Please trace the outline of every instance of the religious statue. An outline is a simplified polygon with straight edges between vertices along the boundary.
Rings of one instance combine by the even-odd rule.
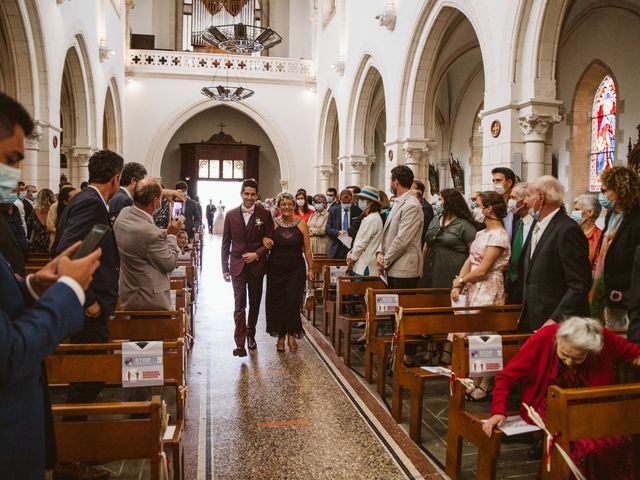
[[[430,187],[430,191],[431,195],[438,194],[440,190],[439,187],[439,178],[438,173],[435,167],[432,163],[429,163],[429,169],[428,178]]]
[[[632,145],[631,137],[629,139],[627,160],[628,162],[628,167],[640,175],[640,125],[637,126],[638,133],[638,137],[634,145]]]
[[[464,194],[464,171],[460,164],[458,159],[454,159],[452,153],[450,153],[450,160],[449,162],[451,175],[455,190],[456,188],[460,193]]]

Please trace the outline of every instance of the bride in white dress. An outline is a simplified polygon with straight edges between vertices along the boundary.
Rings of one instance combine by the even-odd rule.
[[[225,207],[220,200],[217,210],[213,225],[213,234],[221,235],[223,234],[225,215],[224,213]]]

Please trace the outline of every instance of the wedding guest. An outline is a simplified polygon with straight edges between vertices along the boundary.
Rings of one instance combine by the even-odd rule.
[[[358,199],[358,206],[362,211],[363,218],[351,249],[347,255],[347,264],[354,275],[367,276],[377,273],[376,262],[376,251],[382,239],[383,223],[381,213],[381,204],[379,192],[376,188],[369,186],[364,186],[359,193],[354,196]]]
[[[120,181],[120,186],[117,192],[109,201],[109,213],[112,223],[114,222],[123,208],[134,204],[133,195],[137,183],[146,177],[147,171],[143,165],[135,162],[129,162],[124,165]]]
[[[310,215],[308,222],[309,232],[311,239],[311,244],[312,254],[317,255],[327,255],[329,239],[326,234],[326,226],[329,214],[328,213],[326,196],[322,194],[316,194],[313,199],[315,211]]]
[[[294,213],[294,216],[303,220],[308,223],[309,218],[314,211],[314,210],[310,208],[307,199],[307,194],[305,189],[299,189],[296,193],[295,201],[296,205]]]
[[[50,208],[55,202],[55,197],[53,193],[50,189],[44,188],[38,192],[29,221],[31,233],[29,240],[29,251],[32,253],[49,254],[50,250],[50,236],[47,227],[47,219]]]
[[[458,302],[460,294],[466,295],[466,306],[503,305],[506,299],[504,281],[504,274],[509,265],[510,251],[510,243],[508,234],[503,224],[503,220],[506,214],[506,207],[502,195],[491,191],[484,191],[476,196],[477,208],[481,212],[486,229],[477,232],[475,239],[471,245],[469,255],[458,275],[453,281],[451,295],[452,302]],[[468,398],[472,401],[479,401],[487,398],[491,379],[486,376],[477,381],[475,388],[468,391]]]
[[[640,366],[640,347],[603,327],[598,320],[588,318],[572,317],[559,324],[545,326],[532,335],[500,373],[496,376],[492,402],[491,416],[483,425],[483,430],[490,438],[495,427],[503,424],[506,420],[508,396],[518,383],[522,385],[522,402],[530,406],[545,419],[547,407],[547,388],[552,385],[567,388],[596,387],[616,383],[616,365],[620,361]],[[581,472],[589,479],[602,479],[631,480],[637,478],[634,473],[634,451],[632,438],[627,436],[612,436],[603,438],[572,441],[569,455]],[[536,450],[541,457],[542,447],[542,440],[532,448],[529,455],[534,458]],[[525,409],[522,405],[519,412],[525,421],[532,423]],[[615,460],[610,456],[615,453]]]
[[[61,185],[59,192],[57,202],[51,205],[47,217],[47,227],[50,237],[50,251],[54,251],[56,235],[59,227],[59,222],[62,217],[64,210],[74,196],[81,191],[70,184]]]
[[[514,233],[511,240],[511,255],[509,267],[506,277],[505,288],[507,292],[507,301],[511,304],[521,304],[523,300],[524,270],[524,252],[528,249],[530,239],[529,234],[534,221],[529,212],[529,207],[525,202],[528,186],[527,182],[520,182],[513,187],[509,200],[508,206],[508,210],[512,212],[516,220],[514,224]]]
[[[285,337],[291,352],[296,352],[298,348],[296,340],[305,336],[300,314],[306,280],[313,281],[313,263],[308,225],[302,219],[295,217],[295,197],[285,191],[277,196],[276,204],[282,215],[274,219],[275,224],[271,242],[267,239],[265,244],[270,248],[267,269],[266,313],[267,333],[277,338],[277,352],[285,351]]]
[[[583,194],[574,199],[574,209],[571,213],[571,218],[575,220],[579,225],[587,238],[589,245],[589,262],[595,270],[598,248],[602,234],[602,230],[596,226],[595,222],[599,218],[602,208],[597,196],[592,194]]]
[[[338,238],[342,235],[348,234],[352,221],[362,213],[358,206],[353,204],[353,195],[350,190],[346,189],[340,192],[339,203],[339,207],[332,207],[329,211],[329,215],[326,227],[326,234],[330,237],[329,252],[329,257],[334,258],[345,258],[349,248]]]
[[[608,210],[603,231],[594,277],[594,283],[591,304],[591,315],[597,318],[604,318],[607,327],[613,329],[625,329],[628,323],[628,297],[630,286],[632,261],[636,246],[640,244],[640,180],[634,171],[626,167],[614,167],[604,171],[600,176],[602,187],[599,197],[600,204]]]

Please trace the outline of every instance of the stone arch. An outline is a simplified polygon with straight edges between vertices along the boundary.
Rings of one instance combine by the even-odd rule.
[[[319,163],[316,168],[318,174],[316,178],[319,179],[316,183],[320,191],[325,192],[327,188],[337,186],[338,157],[340,153],[339,120],[336,103],[330,88],[325,95],[320,122],[318,148],[318,157]]]
[[[96,136],[95,101],[93,81],[87,48],[81,34],[76,34],[71,45],[65,54],[61,86],[60,120],[63,129],[61,147],[61,152],[69,161],[69,180],[73,183],[79,183],[88,179],[88,159],[96,147]]]
[[[103,117],[102,147],[107,148],[116,152],[122,153],[122,120],[117,84],[114,78],[112,78],[106,90]]]
[[[425,124],[425,113],[427,109],[428,95],[433,93],[434,72],[441,48],[450,32],[451,27],[457,23],[466,20],[471,24],[477,41],[477,45],[483,59],[482,50],[482,36],[472,8],[467,1],[452,6],[450,2],[427,2],[422,10],[411,37],[404,70],[400,98],[404,99],[400,105],[398,122],[404,129],[405,135],[410,138],[427,138],[426,128],[431,126]]]
[[[573,97],[571,113],[569,180],[569,201],[584,192],[588,191],[591,132],[591,116],[593,100],[597,89],[605,76],[610,75],[613,79],[616,86],[618,98],[620,98],[619,84],[610,67],[600,60],[594,60],[585,70],[579,80]]]
[[[152,140],[145,161],[150,177],[160,177],[164,153],[171,139],[179,128],[190,119],[199,113],[219,105],[204,98],[194,101],[189,105],[173,112],[157,131]],[[280,182],[283,189],[288,190],[294,174],[292,156],[285,135],[268,113],[244,102],[233,102],[225,105],[246,115],[256,122],[271,140],[277,155],[281,174]]]

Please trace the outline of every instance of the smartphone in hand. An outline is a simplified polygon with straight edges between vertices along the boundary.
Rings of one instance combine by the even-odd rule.
[[[105,237],[111,230],[109,226],[102,224],[96,224],[83,240],[80,246],[71,256],[72,259],[77,259],[85,257],[97,249],[100,245]]]
[[[172,209],[171,219],[179,219],[183,214],[183,202],[179,201],[174,201]]]

